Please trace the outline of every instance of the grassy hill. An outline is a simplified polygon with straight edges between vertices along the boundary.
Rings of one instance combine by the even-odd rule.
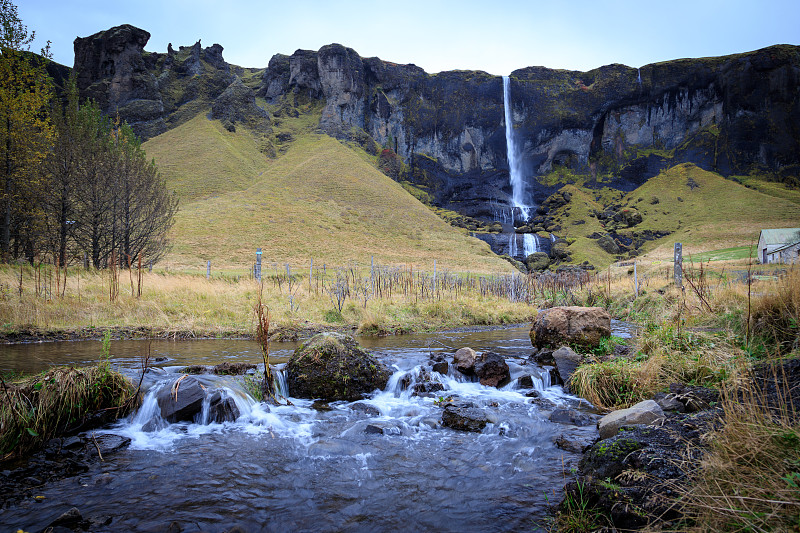
[[[676,166],[661,173],[630,193],[615,198],[613,194],[587,190],[575,185],[567,185],[562,189],[572,193],[572,201],[557,211],[557,218],[563,229],[562,233],[572,242],[569,249],[577,261],[587,260],[600,267],[614,260],[615,256],[602,251],[595,240],[587,237],[593,233],[607,231],[596,218],[588,215],[594,210],[602,211],[602,207],[596,198],[601,197],[621,208],[635,208],[642,216],[642,222],[630,228],[618,229],[619,235],[631,235],[648,231],[669,231],[670,235],[645,243],[640,250],[646,258],[667,260],[672,257],[674,242],[683,242],[684,254],[694,254],[737,247],[736,256],[742,255],[742,248],[756,242],[761,228],[795,227],[800,219],[800,206],[794,198],[796,192],[759,180],[759,191],[687,163]],[[574,225],[577,220],[585,220],[584,224]]]
[[[509,264],[494,255],[484,243],[447,224],[395,182],[378,171],[366,156],[330,137],[313,132],[309,115],[276,120],[275,139],[281,139],[278,158],[269,158],[261,153],[258,140],[244,131],[230,132],[202,113],[182,125],[148,141],[144,146],[149,156],[154,157],[170,188],[177,190],[182,201],[171,236],[173,248],[163,264],[172,269],[201,269],[209,259],[214,269],[248,269],[254,260],[256,247],[262,247],[264,264],[287,262],[296,266],[308,265],[312,257],[316,265],[344,265],[351,261],[369,265],[371,255],[377,264],[413,265],[417,268],[432,269],[436,259],[437,267],[456,271],[489,272],[511,271]]]

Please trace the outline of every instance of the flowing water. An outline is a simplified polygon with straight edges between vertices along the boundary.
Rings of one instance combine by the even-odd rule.
[[[293,405],[276,407],[254,401],[241,386],[239,378],[205,375],[198,377],[205,387],[218,389],[233,400],[241,413],[234,422],[208,423],[205,412],[193,423],[165,423],[156,406],[154,393],[177,377],[184,365],[241,361],[256,363],[261,358],[255,343],[243,340],[161,341],[112,341],[112,362],[116,368],[138,381],[139,355],[148,350],[157,361],[144,380],[147,390],[141,408],[127,419],[100,431],[131,438],[130,446],[90,465],[89,472],[40,487],[37,500],[24,500],[0,511],[1,530],[40,530],[73,505],[86,517],[109,516],[113,520],[102,531],[163,531],[174,521],[186,531],[224,531],[235,525],[247,531],[534,531],[544,525],[550,503],[555,503],[579,456],[556,448],[553,440],[562,434],[574,438],[593,436],[595,427],[571,427],[550,422],[547,415],[558,406],[592,412],[591,406],[551,385],[548,371],[525,361],[531,350],[526,328],[501,329],[358,339],[394,371],[386,388],[359,402],[334,402],[322,410],[311,401],[291,398]],[[450,354],[462,345],[501,353],[510,365],[512,382],[504,388],[483,387],[450,369],[446,375],[431,371],[431,354]],[[55,364],[91,364],[99,360],[99,341],[2,346],[2,366],[29,371]],[[481,433],[465,433],[441,427],[441,396],[456,395],[479,406],[491,421]],[[413,384],[425,374],[446,389],[428,397],[412,395]],[[296,345],[292,343],[273,343],[272,360],[278,372]],[[532,375],[533,388],[521,389],[516,378]],[[527,397],[534,389],[540,398]]]

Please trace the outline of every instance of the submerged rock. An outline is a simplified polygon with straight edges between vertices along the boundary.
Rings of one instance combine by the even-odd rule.
[[[581,426],[593,425],[595,419],[590,415],[578,411],[574,409],[555,409],[548,418],[551,422],[568,425]]]
[[[329,332],[316,335],[307,342],[296,349],[285,368],[290,394],[300,398],[317,398],[329,401],[354,401],[371,392],[385,387],[390,376],[388,368],[371,354],[359,346],[352,337],[339,333]]]
[[[213,367],[212,372],[217,375],[242,375],[247,373],[248,371],[256,369],[256,365],[242,362],[228,363],[230,362],[223,362]]]
[[[538,348],[565,345],[578,345],[590,347],[597,346],[602,338],[611,336],[610,315],[606,310],[600,307],[590,307],[569,306],[565,307],[556,307],[540,311],[535,318],[530,331],[530,338],[533,345]]]

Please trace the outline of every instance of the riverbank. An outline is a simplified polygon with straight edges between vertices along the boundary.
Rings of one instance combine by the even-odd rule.
[[[645,288],[637,295],[623,284],[588,287],[582,298],[610,309],[614,316],[638,322],[641,332],[626,349],[587,354],[569,381],[572,390],[612,416],[621,416],[619,410],[636,404],[637,409],[650,409],[652,424],[626,426],[585,449],[574,481],[568,485],[552,527],[559,532],[588,531],[610,527],[627,530],[646,528],[687,531],[748,530],[792,530],[800,513],[800,493],[797,482],[800,477],[800,350],[800,272],[791,269],[778,277],[734,283],[720,271],[697,270],[685,272],[684,291],[671,284]]]
[[[468,326],[497,325],[528,322],[536,312],[531,299],[519,290],[527,282],[525,276],[460,274],[439,271],[435,277],[428,273],[395,270],[378,273],[328,270],[326,274],[281,274],[265,277],[262,285],[247,277],[211,277],[182,274],[152,273],[123,272],[114,284],[110,272],[71,270],[65,275],[45,266],[40,269],[25,267],[0,267],[0,341],[11,342],[100,338],[109,329],[115,338],[237,338],[250,336],[255,329],[254,308],[260,291],[263,303],[270,309],[272,330],[275,340],[290,340],[329,330],[353,332],[362,335],[380,335],[440,330]]]

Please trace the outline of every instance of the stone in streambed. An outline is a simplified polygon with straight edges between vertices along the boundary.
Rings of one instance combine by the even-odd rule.
[[[475,361],[474,368],[474,373],[479,378],[481,385],[497,387],[507,384],[510,380],[510,373],[509,368],[503,357],[496,353],[492,352],[485,352]]]
[[[213,423],[233,422],[239,417],[240,412],[233,399],[229,397],[223,398],[219,391],[215,391],[211,396],[209,400],[209,408],[208,419],[209,423]]]
[[[359,346],[351,336],[333,332],[317,334],[307,342],[296,349],[285,368],[290,395],[301,398],[318,398],[329,402],[342,400],[353,401],[361,399],[364,395],[385,387],[390,376],[388,368],[370,353]]]
[[[580,364],[582,357],[573,350],[565,345],[551,353],[556,367],[555,369],[558,375],[558,379],[552,381],[565,384],[565,389],[568,389],[568,384],[572,374]]]
[[[475,351],[468,347],[464,347],[456,351],[453,358],[453,363],[456,367],[457,370],[463,374],[469,375],[473,374],[477,355]]]
[[[161,411],[161,417],[172,423],[182,421],[193,422],[195,415],[202,411],[202,406],[205,395],[205,391],[199,381],[191,377],[188,377],[177,380],[168,386],[163,387],[157,394],[157,402]]]
[[[483,411],[470,402],[456,402],[446,406],[442,415],[442,425],[456,430],[474,432],[481,432],[489,420]]]

